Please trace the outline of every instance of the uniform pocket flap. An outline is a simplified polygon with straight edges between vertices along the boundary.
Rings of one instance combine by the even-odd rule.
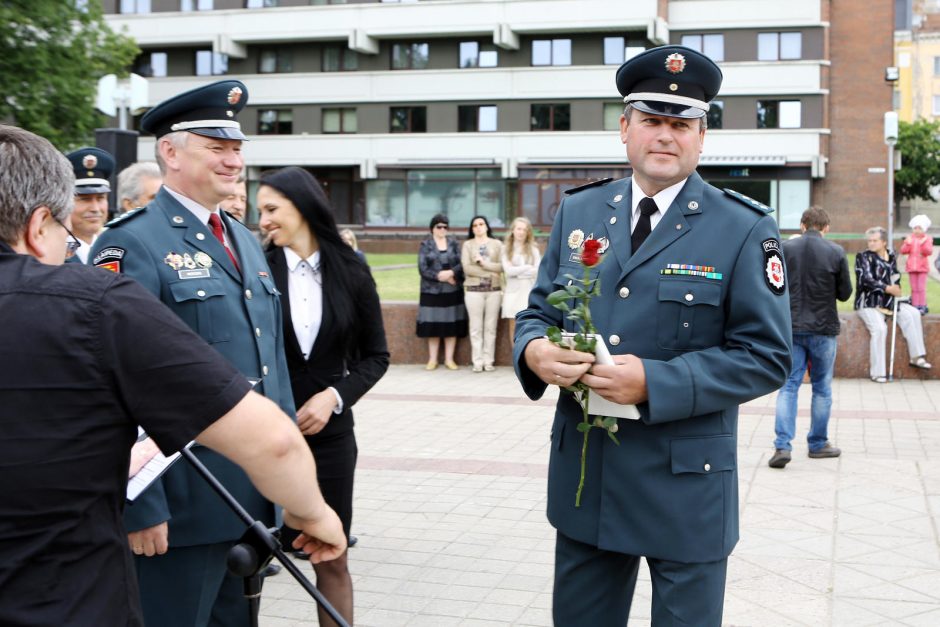
[[[716,472],[733,470],[736,466],[736,445],[735,438],[731,435],[675,439],[671,441],[671,468],[673,474],[687,473],[708,474]]]
[[[175,282],[168,285],[175,301],[178,302],[183,302],[191,300],[197,300],[204,301],[209,298],[217,296],[223,296],[225,292],[224,288],[220,281],[216,280],[195,280],[190,279]]]
[[[280,293],[275,284],[270,278],[259,277],[260,281],[265,288],[268,293],[279,297]]]
[[[661,279],[659,285],[659,301],[671,301],[690,306],[702,304],[718,306],[721,295],[721,284],[701,281],[691,281],[672,279]]]

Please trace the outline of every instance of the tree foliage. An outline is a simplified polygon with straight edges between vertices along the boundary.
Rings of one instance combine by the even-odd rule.
[[[3,0],[0,4],[0,119],[31,131],[48,139],[63,151],[92,142],[94,129],[104,123],[105,118],[93,108],[98,80],[102,75],[124,73],[140,50],[130,37],[113,32],[104,19],[100,0]]]
[[[895,174],[895,201],[910,199],[937,200],[932,192],[940,183],[940,122],[923,120],[910,123],[900,121],[897,148],[902,154],[902,166]]]

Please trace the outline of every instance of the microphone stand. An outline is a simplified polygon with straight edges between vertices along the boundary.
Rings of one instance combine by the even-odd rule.
[[[348,623],[312,584],[293,561],[286,556],[279,543],[276,529],[268,529],[260,522],[255,520],[188,448],[183,447],[181,454],[248,527],[241,539],[228,553],[228,570],[233,574],[244,579],[244,595],[249,601],[250,620],[252,627],[257,627],[262,583],[261,573],[275,556],[284,567],[307,592],[317,602],[339,627],[349,627]]]

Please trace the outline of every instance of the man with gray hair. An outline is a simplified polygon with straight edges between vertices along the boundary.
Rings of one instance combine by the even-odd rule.
[[[294,423],[273,403],[251,390],[250,382],[132,278],[64,262],[67,249],[76,242],[69,232],[75,179],[68,161],[48,141],[21,129],[0,124],[0,282],[0,355],[0,516],[0,625],[143,625],[137,581],[122,519],[132,446],[141,426],[167,456],[195,439],[240,465],[260,492],[285,507],[285,520],[306,534],[293,544],[313,554],[312,560],[333,559],[345,550],[346,540],[339,519],[320,496],[313,457]]]
[[[132,164],[121,171],[118,175],[118,189],[117,193],[119,206],[117,213],[121,214],[136,208],[143,207],[153,201],[162,184],[162,175],[158,166],[155,162],[145,161]]]

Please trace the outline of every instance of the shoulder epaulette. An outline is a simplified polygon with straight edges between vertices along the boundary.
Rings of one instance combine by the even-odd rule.
[[[107,228],[113,228],[123,223],[136,216],[144,213],[147,207],[138,207],[118,216],[104,225]]]
[[[739,202],[764,215],[774,212],[774,209],[747,196],[729,188],[724,188],[723,190],[725,194],[733,198]]]
[[[565,190],[564,193],[567,195],[571,195],[592,187],[601,186],[607,184],[614,179],[610,177],[597,180],[580,186]]]

